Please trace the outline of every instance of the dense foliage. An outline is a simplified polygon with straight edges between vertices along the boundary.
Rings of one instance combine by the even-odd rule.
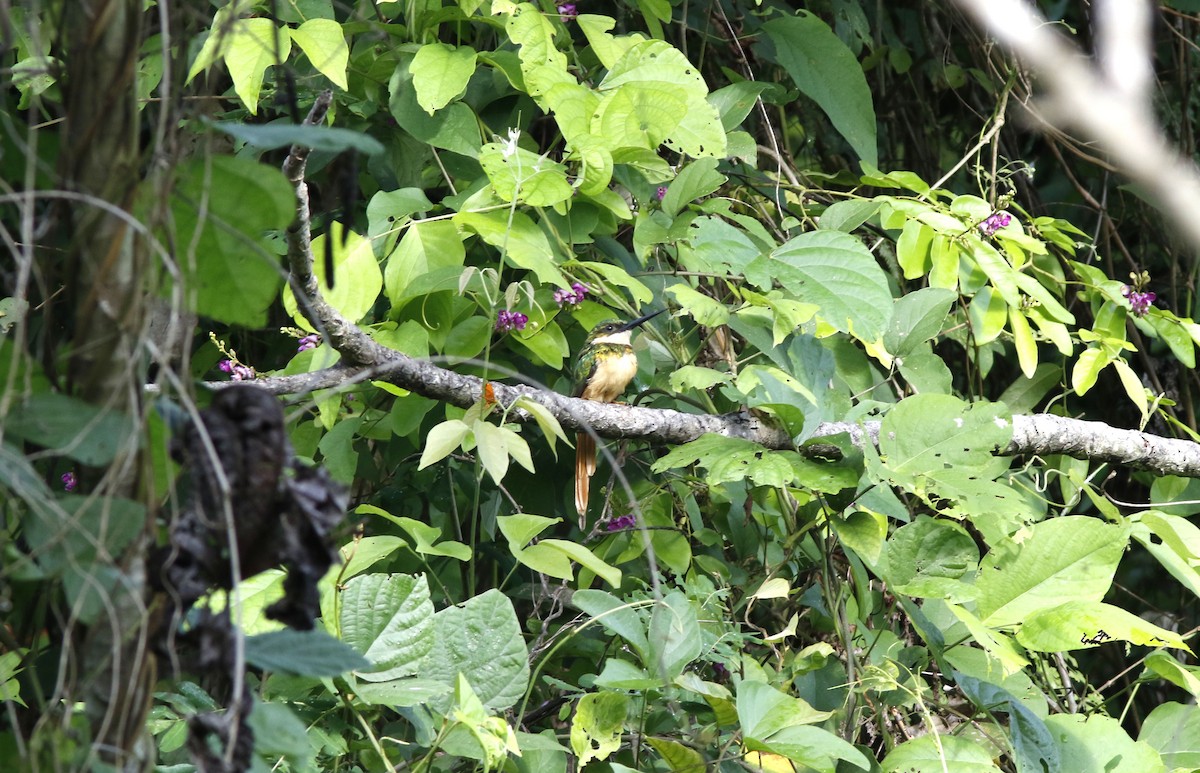
[[[49,0],[4,10],[11,87],[4,90],[0,225],[11,259],[0,266],[0,605],[0,757],[39,770],[239,768],[236,735],[197,739],[197,715],[247,712],[256,770],[739,771],[1168,771],[1200,768],[1200,673],[1188,644],[1200,589],[1199,485],[1076,455],[1006,457],[1015,416],[1042,411],[1195,440],[1195,273],[1147,204],[1069,136],[1034,137],[1016,118],[1032,96],[1027,76],[943,2],[516,3],[509,0],[106,2],[93,18],[72,2]],[[562,416],[531,400],[451,404],[369,372],[288,397],[285,427],[300,471],[315,463],[350,490],[350,511],[333,535],[342,559],[322,581],[316,631],[290,631],[264,613],[285,592],[283,570],[261,571],[163,627],[153,556],[189,504],[189,464],[170,448],[212,398],[203,381],[277,381],[360,364],[338,349],[284,260],[308,228],[320,296],[380,345],[458,372],[570,394],[571,357],[596,322],[669,308],[634,337],[640,368],[630,402],[692,414],[747,414],[791,438],[790,450],[710,433],[682,445],[610,440],[584,518],[572,506],[572,452]],[[1161,7],[1161,111],[1192,153],[1193,59],[1194,2]],[[174,641],[231,609],[235,674],[181,660]],[[309,209],[281,168],[292,148],[308,148]],[[876,422],[877,442],[822,431],[831,422]],[[79,62],[117,40],[116,75]],[[313,127],[303,119],[329,89],[329,116]],[[1066,18],[1063,31],[1086,36],[1087,19]],[[252,707],[229,699],[245,679]]]

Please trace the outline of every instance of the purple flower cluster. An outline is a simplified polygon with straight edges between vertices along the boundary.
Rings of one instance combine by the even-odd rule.
[[[512,330],[520,331],[524,329],[528,321],[527,315],[519,312],[505,310],[501,310],[497,316],[497,320],[495,324],[495,330],[499,332],[506,332]]]
[[[321,342],[321,338],[319,334],[314,333],[299,339],[299,346],[297,351],[300,352],[316,348]]]
[[[1132,313],[1139,318],[1145,316],[1156,299],[1156,293],[1150,292],[1141,292],[1125,284],[1122,289],[1122,293],[1125,298],[1129,300]]]
[[[74,491],[77,485],[77,477],[73,471],[69,471],[62,474],[61,479],[63,485],[63,489],[68,492]]]
[[[1005,212],[996,212],[991,215],[982,222],[979,227],[984,236],[991,236],[1000,229],[1009,225],[1012,219],[1011,215]]]
[[[633,514],[626,514],[609,520],[605,525],[606,532],[616,532],[631,529],[637,524]]]
[[[562,17],[564,21],[569,21],[574,19],[578,16],[578,12],[575,3],[564,3],[557,6],[557,11]]]
[[[218,363],[218,367],[221,371],[230,375],[231,379],[235,381],[250,380],[254,379],[256,375],[253,368],[237,363],[229,359],[225,359]]]
[[[662,201],[665,197],[668,191],[668,186],[662,185],[657,187],[656,196],[657,200]]]
[[[556,289],[553,296],[556,303],[560,307],[567,305],[574,307],[581,303],[589,292],[589,288],[581,283],[576,282],[571,285],[571,290]]]

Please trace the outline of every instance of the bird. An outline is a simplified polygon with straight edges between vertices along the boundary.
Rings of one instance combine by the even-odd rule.
[[[597,324],[589,334],[575,362],[574,370],[575,386],[574,397],[600,402],[615,402],[622,394],[637,372],[637,361],[631,345],[632,332],[666,310],[662,309],[626,322],[610,319]],[[586,432],[578,432],[576,437],[575,504],[581,520],[586,514],[590,488],[590,479],[596,471],[596,450],[594,437]]]

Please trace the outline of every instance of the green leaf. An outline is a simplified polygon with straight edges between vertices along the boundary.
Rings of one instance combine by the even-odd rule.
[[[707,101],[716,108],[721,117],[722,124],[726,131],[731,131],[741,124],[752,109],[762,93],[773,88],[779,88],[774,84],[758,81],[739,81],[723,87],[709,94]]]
[[[383,277],[369,241],[353,231],[344,236],[341,223],[330,223],[329,231],[312,239],[312,254],[317,257],[313,265],[313,272],[317,279],[325,301],[351,322],[358,322],[372,309],[383,287]],[[299,309],[289,283],[284,290],[284,307],[299,327],[312,332],[316,332]],[[334,284],[331,289],[326,274],[326,261],[321,257],[331,252],[334,269]]]
[[[1009,715],[1009,723],[1015,768],[1019,771],[1063,771],[1073,769],[1061,766],[1059,747],[1045,722],[1010,693],[992,684],[955,672],[955,680],[971,702],[988,712],[1007,711]]]
[[[1141,415],[1141,426],[1145,425],[1149,415],[1149,404],[1146,387],[1142,385],[1141,380],[1124,359],[1117,358],[1112,361],[1112,365],[1117,374],[1127,394],[1138,409]]]
[[[256,700],[247,718],[247,724],[255,739],[255,752],[288,762],[288,768],[307,769],[313,765],[313,746],[306,724],[285,703],[263,702]]]
[[[1061,770],[1102,770],[1106,773],[1166,773],[1166,768],[1160,755],[1151,745],[1143,741],[1134,742],[1116,719],[1098,714],[1087,716],[1080,714],[1056,714],[1045,719],[1046,726],[1054,736],[1061,755]]]
[[[432,702],[449,696],[453,689],[448,685],[425,679],[409,678],[377,682],[359,682],[353,686],[353,692],[356,697],[370,704],[398,707],[408,707]]]
[[[660,141],[676,152],[696,157],[707,156],[723,158],[726,150],[726,135],[716,109],[706,101],[708,89],[698,71],[681,52],[662,40],[648,40],[631,46],[610,69],[596,90],[603,94],[612,93],[596,115],[601,127],[608,125],[615,131],[607,132],[593,124],[593,134],[619,138],[632,129],[631,119],[658,122],[656,131],[672,125],[656,142],[651,134],[646,146],[654,150]],[[618,118],[627,131],[622,132],[611,122]],[[616,145],[639,144],[617,141]],[[603,119],[606,112],[610,121]]]
[[[931,269],[931,246],[935,235],[933,229],[915,218],[906,221],[896,244],[897,260],[903,272],[905,279],[916,279],[925,275]]]
[[[992,550],[984,560],[976,587],[979,593],[978,614],[985,624],[995,627],[1017,624],[1036,611],[1051,608],[1068,601],[1099,601],[1110,588],[1113,576],[1128,541],[1130,527],[1106,523],[1091,517],[1065,516],[1033,524],[1021,540]]]
[[[726,181],[727,177],[717,172],[718,160],[714,158],[701,158],[683,167],[669,186],[662,200],[662,209],[673,217],[686,205],[718,190]]]
[[[555,440],[560,439],[566,443],[570,442],[556,417],[544,406],[528,397],[523,395],[513,402],[513,407],[526,411],[534,418],[542,432],[549,442],[552,453],[557,457]]]
[[[1125,641],[1136,645],[1156,647],[1167,646],[1190,650],[1180,635],[1152,624],[1133,614],[1115,606],[1092,601],[1075,601],[1034,611],[1025,618],[1016,638],[1027,650],[1045,652],[1060,652],[1097,646],[1111,640]]]
[[[794,473],[786,453],[767,451],[757,444],[738,438],[729,438],[713,434],[706,434],[696,440],[676,447],[655,462],[651,470],[657,473],[693,464],[708,468],[707,481],[712,485],[744,480],[749,480],[758,485],[775,486],[786,485],[792,481]]]
[[[316,677],[332,677],[351,671],[361,671],[371,668],[371,663],[346,644],[318,629],[307,631],[286,629],[247,637],[245,644],[245,656],[248,663],[262,669]]]
[[[1146,718],[1142,724],[1138,740],[1159,752],[1162,761],[1168,770],[1179,771],[1191,771],[1200,769],[1200,708],[1194,703],[1186,705],[1174,702],[1166,702],[1155,707]]]
[[[651,617],[648,640],[650,645],[649,661],[645,664],[650,672],[656,674],[666,682],[671,682],[682,673],[684,668],[700,655],[703,645],[696,608],[681,591],[672,591],[654,605]]]
[[[99,497],[70,494],[61,494],[39,507],[33,508],[23,524],[24,536],[41,569],[48,574],[73,573],[76,579],[87,578],[87,570],[95,564],[106,565],[122,554],[145,527],[147,515],[143,504],[119,497]],[[103,600],[100,595],[88,597],[98,606]]]
[[[418,294],[414,290],[418,279],[441,269],[452,269],[461,270],[465,260],[465,247],[452,221],[437,220],[413,223],[405,232],[396,248],[388,258],[384,273],[385,291],[394,308],[398,309]]]
[[[567,178],[567,169],[563,165],[519,147],[514,143],[487,143],[480,150],[479,161],[491,181],[497,197],[506,202],[518,201],[533,207],[549,207],[570,199],[575,192]]]
[[[348,89],[347,78],[347,71],[350,53],[340,24],[331,19],[314,18],[306,21],[296,28],[291,30],[291,39],[302,49],[312,65],[338,87],[344,90]]]
[[[475,422],[472,427],[476,443],[477,455],[484,468],[496,484],[500,484],[507,472],[509,461],[509,455],[507,445],[507,438],[504,434],[504,429],[488,422],[480,420]]]
[[[731,379],[730,374],[708,368],[691,365],[687,365],[673,371],[668,379],[671,391],[679,392],[688,389],[706,390],[719,384],[726,383]]]
[[[599,558],[588,548],[573,542],[551,538],[542,540],[531,548],[544,548],[556,550],[602,579],[612,587],[617,588],[621,585],[622,572]],[[569,576],[563,579],[573,579]]]
[[[341,588],[339,622],[341,639],[373,664],[372,669],[357,671],[358,678],[368,681],[388,681],[421,673],[422,662],[435,644],[434,613],[425,577],[402,574],[365,574],[349,579]]]
[[[862,69],[852,53],[823,20],[808,11],[799,11],[797,16],[773,19],[761,26],[774,46],[774,56],[767,56],[780,64],[804,94],[814,100],[829,117],[834,127],[846,140],[862,160],[873,167],[878,163],[876,139],[876,118],[869,87]]]
[[[997,401],[1008,407],[1012,414],[1031,413],[1047,394],[1059,384],[1062,377],[1062,366],[1050,363],[1042,363],[1031,378],[1018,377],[1001,395]]]
[[[910,293],[895,301],[892,318],[883,340],[887,351],[897,357],[903,357],[916,351],[919,346],[938,335],[947,319],[952,304],[957,298],[957,294],[949,290],[929,287]]]
[[[475,232],[486,242],[501,251],[514,265],[533,272],[540,282],[567,288],[570,284],[556,266],[556,254],[545,234],[528,215],[522,212],[492,211],[487,213],[461,212],[454,216],[454,223],[461,227]]]
[[[621,693],[605,691],[597,693],[588,693],[580,697],[571,726],[570,739],[572,749],[578,759],[578,763],[581,768],[593,759],[603,761],[619,748],[629,701],[627,696]]]
[[[765,741],[781,730],[794,726],[820,723],[832,716],[832,712],[816,710],[803,699],[787,695],[767,684],[747,679],[739,683],[737,689],[737,713],[744,737]]]
[[[674,773],[698,773],[707,769],[704,760],[699,752],[678,742],[663,738],[647,737],[647,741],[663,759]]]
[[[646,631],[646,625],[636,610],[608,592],[588,589],[581,589],[574,593],[571,600],[573,605],[596,620],[607,630],[620,636],[628,642],[639,655],[643,662],[648,662],[649,644]]]
[[[1037,345],[1028,321],[1022,311],[1016,308],[1010,308],[1008,314],[1010,327],[1012,331],[1019,364],[1024,375],[1029,379],[1035,373],[1038,362],[1038,354]]]
[[[1072,370],[1071,376],[1072,386],[1076,393],[1081,396],[1087,393],[1095,383],[1101,370],[1112,360],[1101,347],[1091,346],[1081,353]]]
[[[882,514],[864,510],[858,510],[843,518],[830,518],[830,524],[842,544],[853,551],[873,569],[882,554],[887,531],[887,518]]]
[[[393,521],[408,533],[415,543],[413,550],[418,553],[424,555],[441,556],[454,558],[460,561],[469,561],[472,555],[471,549],[463,543],[451,540],[442,541],[442,530],[429,524],[407,517],[390,517]]]
[[[956,600],[974,597],[965,581],[979,568],[979,551],[974,540],[968,532],[956,523],[922,516],[897,530],[887,542],[885,579],[897,592],[919,597],[952,597]]]
[[[224,60],[234,85],[234,89],[252,115],[257,115],[257,109],[264,73],[269,66],[283,63],[289,55],[291,43],[288,28],[281,26],[276,28],[271,19],[263,17],[250,17],[236,20],[227,31],[228,39],[224,55]]]
[[[958,773],[998,773],[999,769],[993,761],[993,754],[967,738],[938,733],[930,733],[905,742],[893,749],[882,761],[881,766],[884,773],[944,773],[949,770]]]
[[[979,618],[963,607],[954,603],[948,603],[947,608],[965,627],[974,641],[1001,665],[1005,676],[1016,674],[1029,665],[1029,661],[1021,655],[1013,640],[1008,636],[993,630],[982,623]]]
[[[770,255],[755,259],[746,268],[746,280],[768,291],[777,281],[798,299],[817,304],[821,309],[820,317],[841,332],[851,332],[860,340],[873,343],[882,335],[890,318],[893,302],[886,275],[860,240],[843,232],[818,230],[799,235],[773,251]]]
[[[411,69],[412,55],[402,51],[398,64],[389,81],[389,110],[401,128],[418,141],[472,158],[477,158],[481,144],[479,119],[468,105],[461,101],[450,103],[431,117],[418,102]]]
[[[836,202],[828,207],[820,216],[818,222],[818,228],[849,233],[854,231],[873,216],[881,208],[881,203],[873,200],[852,199]],[[899,244],[897,248],[898,255],[903,252]],[[927,256],[928,244],[927,239],[925,245]]]
[[[180,268],[186,280],[184,298],[195,298],[194,312],[223,322],[257,328],[266,325],[266,312],[275,299],[282,281],[277,256],[266,247],[265,231],[285,229],[295,218],[295,191],[278,169],[237,157],[216,155],[187,162],[176,170],[177,181],[171,197],[172,233],[166,237],[171,243],[187,246],[179,256]]]
[[[636,33],[616,37],[608,33],[615,25],[615,21],[612,17],[590,14],[580,14],[575,21],[587,39],[592,51],[606,68],[611,69],[630,47],[647,39],[643,35]]]
[[[902,399],[885,417],[881,425],[879,451],[893,481],[907,487],[922,488],[925,474],[951,469],[962,471],[972,470],[980,473],[994,469],[996,473],[986,476],[990,479],[1008,466],[1006,460],[998,460],[992,456],[993,449],[1004,449],[1012,438],[1012,423],[1003,405],[982,403],[969,404],[949,395],[921,394]]]
[[[521,627],[510,600],[498,590],[491,589],[458,605],[439,611],[434,617],[436,631],[435,646],[421,664],[421,676],[447,684],[454,684],[460,674],[466,677],[483,705],[493,711],[502,711],[511,707],[523,696],[529,681],[528,652],[521,634]]]
[[[708,327],[717,327],[726,323],[729,318],[729,311],[727,307],[709,296],[701,293],[682,283],[678,283],[666,288],[666,292],[673,296],[680,307],[696,320],[698,324]]]
[[[475,71],[477,56],[476,51],[466,46],[455,47],[439,42],[422,45],[412,59],[410,70],[418,104],[431,116],[436,112],[461,96]]]
[[[1195,353],[1193,340],[1185,327],[1175,316],[1157,310],[1145,318],[1160,338],[1166,342],[1171,351],[1184,367],[1190,370],[1195,368]]]
[[[494,321],[485,317],[475,316],[461,321],[454,325],[446,336],[441,352],[449,359],[449,364],[456,364],[461,361],[475,357],[480,354],[487,345],[494,331]]]
[[[432,428],[426,437],[425,445],[418,468],[422,469],[441,460],[457,449],[471,431],[471,427],[460,420],[452,419],[441,423]]]
[[[780,755],[794,762],[823,773],[837,773],[840,759],[846,761],[850,766],[859,770],[870,770],[870,761],[855,747],[824,728],[806,725],[788,727],[776,733],[766,742],[755,739],[746,739],[746,749]]]
[[[651,150],[657,149],[678,126],[689,105],[681,95],[665,84],[651,82],[634,84],[605,94],[595,112],[589,128],[592,135],[605,138],[614,147],[630,146]]]
[[[297,145],[331,153],[338,153],[348,150],[354,150],[367,155],[375,155],[384,151],[384,145],[370,135],[344,128],[286,123],[276,123],[259,125],[228,121],[210,123],[214,128],[254,147],[267,150]]]
[[[561,522],[562,518],[553,518],[525,513],[518,513],[513,515],[503,516],[497,516],[497,524],[509,543],[510,549],[514,555],[525,547],[542,532],[553,525]]]
[[[700,272],[741,274],[750,262],[762,255],[764,251],[740,229],[716,216],[697,217],[688,227],[686,240],[680,242],[680,262],[688,268]]]
[[[9,407],[9,413],[4,419],[4,428],[6,433],[86,465],[99,467],[109,464],[121,450],[130,451],[135,447],[134,425],[130,417],[114,409],[96,407],[76,398],[52,392],[38,392]]]

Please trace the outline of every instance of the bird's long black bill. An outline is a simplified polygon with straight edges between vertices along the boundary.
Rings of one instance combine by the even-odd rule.
[[[631,330],[639,327],[651,319],[667,311],[667,309],[663,309],[644,315],[627,323],[622,326],[621,330]]]

